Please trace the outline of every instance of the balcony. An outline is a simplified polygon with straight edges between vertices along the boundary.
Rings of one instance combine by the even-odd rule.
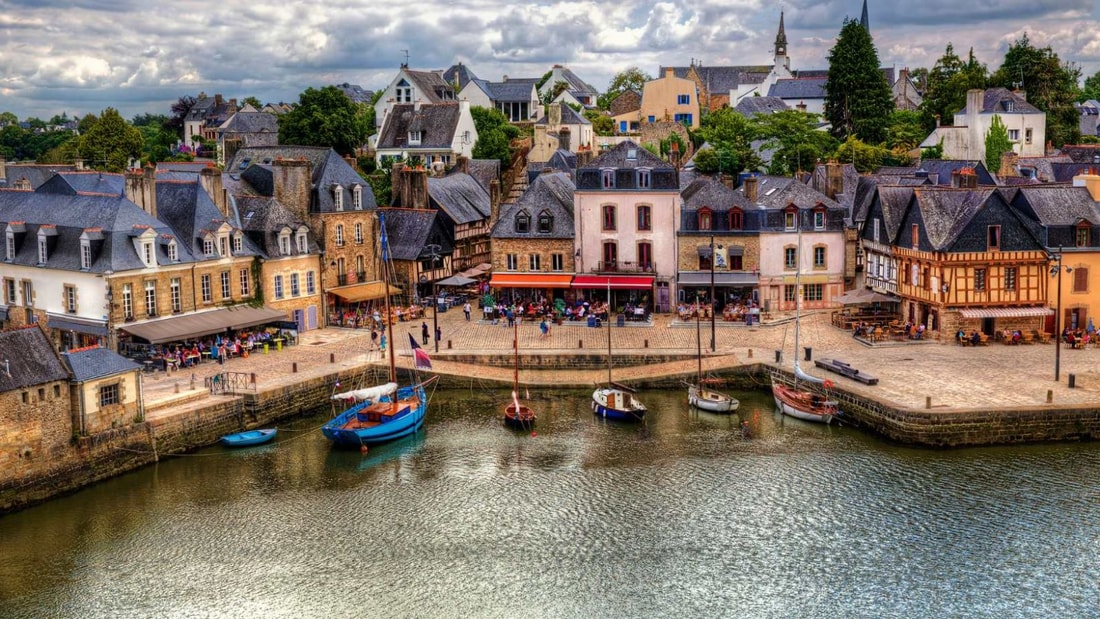
[[[364,271],[359,271],[357,272],[356,273],[356,281],[359,282],[363,282],[367,281],[366,276],[366,272]]]
[[[644,263],[620,261],[603,262],[599,262],[591,272],[596,273],[623,273],[652,274],[656,272],[654,263]]]
[[[337,274],[337,285],[342,286],[347,285],[348,281],[348,274]]]

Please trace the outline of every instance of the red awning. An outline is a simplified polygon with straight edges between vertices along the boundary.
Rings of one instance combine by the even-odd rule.
[[[654,276],[601,275],[578,275],[573,278],[572,288],[599,288],[604,289],[609,288],[619,290],[645,290],[652,289],[654,282]]]
[[[496,288],[569,288],[573,278],[572,274],[513,273],[507,272],[493,274],[489,285]]]

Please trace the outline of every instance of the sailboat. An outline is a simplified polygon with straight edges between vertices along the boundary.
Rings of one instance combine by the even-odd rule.
[[[613,382],[612,377],[613,362],[611,347],[611,324],[609,319],[606,324],[607,330],[607,345],[608,381],[606,385],[598,386],[592,395],[592,409],[596,415],[609,419],[624,421],[639,421],[643,419],[647,411],[646,406],[635,397],[635,391],[629,387]],[[609,314],[611,305],[610,284],[609,278],[607,290]]]
[[[512,398],[505,408],[504,419],[505,424],[513,428],[526,429],[530,428],[534,425],[536,418],[535,411],[519,400],[519,380],[518,330],[519,320],[514,323],[514,368]]]
[[[421,381],[414,368],[412,381],[406,386],[398,386],[395,358],[396,342],[393,337],[393,321],[390,317],[390,285],[392,268],[383,214],[379,213],[379,223],[382,255],[385,308],[388,329],[389,381],[381,385],[333,394],[332,401],[346,402],[349,407],[321,427],[323,435],[338,446],[361,448],[394,440],[413,434],[422,427],[426,414],[428,399],[425,389],[436,377]]]
[[[688,384],[688,399],[689,405],[703,411],[715,413],[731,413],[737,411],[740,402],[727,394],[706,387],[702,367],[701,329],[700,324],[701,312],[697,312],[696,320],[697,326],[697,375],[695,384]]]
[[[799,222],[795,281],[796,297],[796,308],[794,338],[795,353],[793,369],[795,378],[792,385],[776,373],[772,374],[772,393],[777,406],[783,414],[809,421],[828,423],[839,414],[836,402],[828,399],[821,391],[800,387],[799,383],[818,386],[826,390],[831,387],[831,381],[815,377],[804,372],[799,365],[797,354],[799,347],[802,290],[800,285],[802,241],[801,236],[801,222]]]

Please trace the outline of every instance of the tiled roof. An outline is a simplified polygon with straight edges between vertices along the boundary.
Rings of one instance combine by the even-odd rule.
[[[752,117],[759,114],[768,114],[790,109],[780,97],[766,96],[756,97],[743,97],[734,109],[745,117]]]
[[[783,99],[823,99],[825,95],[825,90],[827,78],[797,78],[795,79],[778,79],[771,87],[768,93],[768,97],[777,97]]]
[[[495,102],[530,102],[533,98],[537,98],[534,80],[518,79],[509,79],[508,81],[498,82],[488,82],[490,98]]]
[[[912,190],[920,211],[924,230],[934,251],[942,251],[949,249],[959,235],[978,212],[986,201],[994,192],[994,188],[983,188],[975,190],[967,189],[929,188]]]
[[[0,332],[0,393],[61,380],[68,380],[69,374],[58,358],[51,344],[43,332],[37,326]]]
[[[374,95],[373,91],[363,89],[359,84],[351,84],[344,82],[335,86],[339,89],[354,103],[370,103]]]
[[[768,209],[782,209],[792,204],[801,209],[808,209],[820,204],[830,209],[841,208],[837,202],[801,182],[789,177],[771,176],[762,175],[758,177],[758,197],[756,204]],[[736,191],[744,197],[744,183]]]
[[[450,84],[444,81],[439,73],[432,71],[416,71],[405,69],[404,74],[415,83],[418,88],[427,98],[427,103],[439,103],[445,100],[453,100],[454,96],[454,91]]]
[[[424,252],[425,246],[430,243],[440,244],[440,254],[449,254],[453,252],[453,247],[445,235],[436,234],[438,226],[437,222],[438,212],[434,209],[418,209],[383,207],[378,210],[383,216],[391,256],[393,260],[405,261],[418,260]]]
[[[490,191],[491,182],[495,180],[500,181],[500,175],[501,163],[499,159],[471,159],[468,163],[468,173],[477,180],[477,181],[488,194]]]
[[[72,380],[76,382],[83,382],[133,371],[140,370],[142,366],[108,349],[102,348],[90,348],[62,353],[61,357],[72,372]]]
[[[377,149],[400,148],[408,147],[408,135],[410,131],[421,131],[420,148],[450,148],[457,128],[460,116],[460,105],[456,101],[451,103],[423,104],[417,111],[413,104],[404,104],[394,105],[391,111],[384,121],[377,143]]]
[[[586,165],[581,169],[628,168],[675,169],[670,163],[660,158],[634,142],[630,140],[625,140],[601,155]]]
[[[4,165],[5,175],[5,180],[0,183],[0,187],[12,187],[21,179],[27,180],[32,190],[36,190],[48,180],[57,173],[64,171],[69,172],[76,172],[76,167],[72,165],[32,164],[15,164],[9,163]]]
[[[121,174],[106,173],[95,171],[60,171],[35,190],[41,193],[66,194],[70,195],[79,193],[109,196],[123,196],[125,192],[125,177]]]
[[[566,103],[560,103],[561,115],[561,124],[566,125],[592,125],[590,121]],[[549,114],[546,114],[533,124],[540,125],[545,125],[549,124]]]
[[[1039,109],[1027,102],[1024,97],[1003,87],[985,89],[980,113],[1009,114],[1036,114],[1043,113]],[[968,114],[968,108],[964,107],[958,114]]]
[[[285,146],[258,146],[239,149],[225,168],[229,177],[225,184],[227,189],[233,187],[243,194],[272,195],[273,191],[270,164],[278,159],[304,159],[310,164],[313,186],[312,212],[328,213],[335,212],[335,201],[332,187],[338,185],[342,187],[344,204],[352,204],[352,185],[362,185],[361,196],[364,209],[374,209],[377,205],[371,187],[349,164],[332,149],[327,147]],[[248,166],[262,164],[267,161],[267,171],[263,173],[263,168],[254,172],[255,176],[246,174]],[[247,180],[251,178],[262,186],[256,186],[251,182],[237,184],[236,180]],[[260,178],[268,178],[263,183]]]
[[[442,177],[428,177],[428,192],[431,200],[457,224],[465,224],[487,219],[490,215],[491,209],[489,196],[476,179],[467,174],[458,173]]]
[[[1093,225],[1100,225],[1100,206],[1094,201],[1086,188],[1063,185],[1033,185],[1018,187],[1014,203],[1024,208],[1038,221],[1046,226],[1072,226],[1083,220],[1087,220]]]
[[[457,83],[457,91],[463,89],[471,81],[478,79],[469,67],[460,62],[450,67],[443,72],[441,77],[443,81],[449,84],[453,84]]]
[[[610,103],[610,115],[615,116],[640,110],[641,96],[639,92],[632,90],[627,90],[616,96]]]
[[[770,72],[773,67],[769,65],[748,65],[744,66],[694,66],[708,92],[714,94],[725,94],[734,89],[741,83],[758,83]],[[672,67],[675,76],[681,78],[687,78],[690,67]],[[660,67],[658,71],[658,77],[664,76],[666,69],[671,67]],[[760,81],[753,81],[756,74],[761,74]]]
[[[968,168],[973,169],[978,178],[978,185],[993,186],[997,185],[996,179],[989,173],[983,162],[976,160],[937,160],[927,159],[921,161],[918,169],[914,174],[919,176],[925,172],[930,179],[936,174],[934,182],[941,186],[950,186],[952,182],[952,173]]]
[[[574,235],[573,192],[576,188],[568,174],[557,172],[539,174],[516,203],[502,206],[501,212],[491,234],[492,238],[573,239]],[[528,232],[520,232],[516,230],[516,215],[522,212],[531,217]],[[545,212],[551,216],[551,231],[547,233],[538,233],[538,217]]]
[[[245,111],[241,110],[231,116],[219,129],[219,133],[278,133],[278,124],[277,117],[270,113],[255,111]]]

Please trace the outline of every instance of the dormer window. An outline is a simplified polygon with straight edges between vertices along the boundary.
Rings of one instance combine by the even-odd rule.
[[[86,239],[80,239],[80,246],[81,270],[89,270],[91,266],[91,249],[90,240]]]
[[[1083,221],[1078,224],[1075,230],[1075,247],[1088,247],[1091,243],[1091,227],[1088,221]]]
[[[796,226],[796,214],[794,210],[789,210],[784,213],[784,229],[787,231],[791,231],[795,230]]]
[[[528,233],[530,230],[530,216],[525,212],[521,212],[516,215],[516,233]]]
[[[280,232],[278,240],[279,252],[281,256],[287,256],[291,254],[290,233],[289,229],[285,229]]]
[[[214,256],[214,241],[212,237],[208,237],[203,239],[203,249],[204,255],[209,256]]]
[[[15,243],[14,232],[9,226],[5,235],[5,259],[9,262],[13,261],[15,256]]]
[[[406,80],[401,79],[395,87],[395,99],[397,103],[412,103],[412,88]]]
[[[647,189],[651,188],[651,170],[647,169],[639,169],[637,172],[637,188],[642,189]]]
[[[48,251],[47,240],[44,235],[38,235],[38,265],[45,265],[48,258]]]
[[[152,267],[156,266],[154,247],[152,240],[146,240],[141,242],[141,253],[142,259],[146,267]]]
[[[336,211],[343,211],[344,209],[343,191],[341,185],[334,185],[332,189],[333,193],[334,206]]]
[[[170,261],[174,262],[178,262],[179,259],[178,254],[178,247],[175,240],[171,240],[167,245],[167,253]]]
[[[358,184],[354,184],[352,188],[352,194],[353,208],[356,210],[362,210],[362,186]]]
[[[541,234],[548,234],[552,232],[553,226],[553,217],[548,211],[544,211],[538,215],[538,232]]]
[[[702,231],[713,230],[713,213],[708,209],[704,208],[699,210],[697,215],[698,219],[698,229]]]
[[[826,226],[826,213],[824,209],[816,209],[813,214],[814,220],[814,230],[824,230]]]
[[[734,208],[729,213],[729,230],[739,230],[743,229],[743,211],[738,208]]]
[[[422,131],[408,131],[408,145],[413,146],[420,145],[422,138]]]
[[[606,169],[601,171],[602,183],[602,187],[605,189],[612,189],[616,187],[615,178],[615,170],[611,169]]]
[[[306,254],[308,249],[307,238],[307,232],[305,228],[298,229],[296,236],[296,240],[297,250],[299,254]]]
[[[234,254],[239,254],[243,252],[243,234],[240,232],[236,232],[233,237],[233,250]]]

